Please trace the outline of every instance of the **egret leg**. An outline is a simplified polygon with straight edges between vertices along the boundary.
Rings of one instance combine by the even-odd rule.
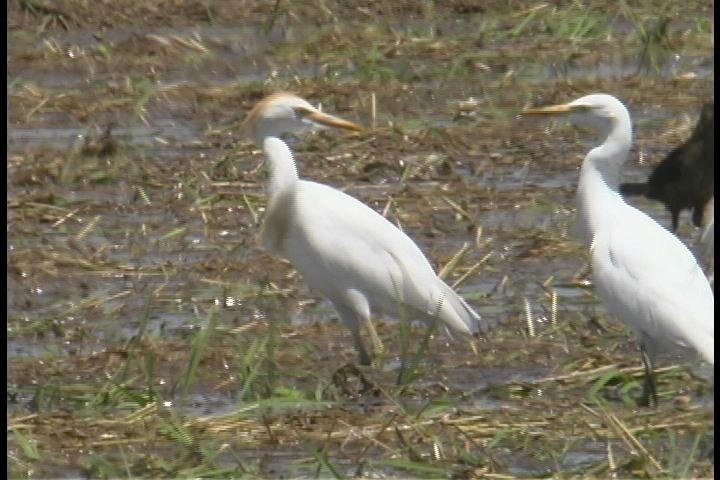
[[[368,353],[363,343],[360,330],[360,323],[357,315],[353,310],[343,306],[334,305],[343,323],[350,329],[353,339],[355,348],[359,357],[359,364],[362,365],[367,366],[371,365],[371,357]]]
[[[384,346],[378,335],[371,318],[368,317],[363,319],[366,328],[370,337],[373,348],[373,354],[376,356],[381,355],[384,351]]]
[[[361,336],[359,323],[356,320],[351,327],[351,331],[355,345],[356,350],[359,356],[359,365],[370,366],[372,363],[371,357],[368,353],[363,343]]]
[[[645,372],[645,377],[642,400],[642,405],[648,407],[657,408],[658,404],[657,389],[656,380],[654,374],[652,361],[644,344],[641,344],[640,349]]]
[[[371,365],[370,361],[361,339],[359,330],[361,325],[364,325],[367,330],[372,342],[374,356],[378,356],[382,354],[384,347],[372,323],[370,305],[365,294],[355,289],[350,289],[345,292],[345,296],[343,304],[341,308],[336,307],[341,316],[351,329],[355,340],[356,346],[360,355],[361,364],[366,365]],[[367,359],[367,363],[363,362]]]

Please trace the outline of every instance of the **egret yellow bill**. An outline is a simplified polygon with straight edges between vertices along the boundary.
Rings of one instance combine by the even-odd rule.
[[[300,131],[315,125],[361,131],[358,125],[321,112],[303,99],[289,93],[276,93],[260,101],[248,114],[245,125],[252,139],[264,152],[270,172],[267,188],[268,202],[260,237],[265,248],[288,259],[311,287],[330,300],[343,322],[351,331],[361,364],[368,365],[372,361],[361,339],[361,325],[368,325],[372,312],[433,322],[437,320],[451,331],[466,335],[474,334],[482,326],[479,315],[459,296],[435,274],[431,265],[416,244],[405,234],[378,213],[356,199],[330,186],[299,178],[293,156],[288,146],[280,137],[284,133]]]
[[[597,293],[609,313],[628,324],[638,336],[645,372],[643,400],[646,405],[657,405],[657,389],[652,369],[659,350],[680,347],[695,349],[709,364],[714,364],[714,298],[709,283],[691,252],[677,237],[640,211],[625,203],[618,191],[622,169],[631,147],[632,133],[629,111],[619,100],[608,94],[591,94],[566,104],[525,110],[524,115],[557,117],[599,133],[602,142],[587,154],[581,166],[577,195],[578,224],[580,236],[590,251],[592,274]]]

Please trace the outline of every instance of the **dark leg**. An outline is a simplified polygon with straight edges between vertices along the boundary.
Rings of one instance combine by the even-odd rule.
[[[678,227],[680,210],[679,208],[671,208],[672,226],[672,232],[676,232]]]
[[[643,395],[641,401],[643,406],[654,408],[657,408],[658,404],[657,389],[655,377],[654,375],[652,361],[649,356],[647,350],[643,344],[641,344],[640,349],[645,372],[645,378],[643,391]]]
[[[702,227],[703,225],[704,210],[703,205],[694,205],[692,213],[692,220],[693,224],[697,227]]]

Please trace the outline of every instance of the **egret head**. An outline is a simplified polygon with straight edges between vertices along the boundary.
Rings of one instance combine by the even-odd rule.
[[[580,98],[566,104],[548,106],[524,110],[522,115],[540,115],[561,117],[572,123],[589,130],[598,131],[601,135],[606,136],[615,128],[619,126],[630,131],[630,116],[625,106],[616,98],[607,94],[592,94]]]
[[[323,113],[305,100],[289,93],[280,92],[269,95],[256,104],[248,114],[243,125],[247,135],[258,145],[262,145],[264,138],[271,136],[279,136],[285,133],[290,133],[318,127],[333,127],[359,131],[363,129],[360,125]]]

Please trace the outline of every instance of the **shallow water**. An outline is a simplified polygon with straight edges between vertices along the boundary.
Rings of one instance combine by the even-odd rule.
[[[574,237],[574,193],[580,161],[593,142],[567,127],[514,120],[528,102],[544,98],[569,100],[586,88],[606,89],[616,83],[631,106],[637,146],[624,178],[642,180],[656,161],[690,132],[678,118],[695,119],[700,96],[712,91],[714,51],[685,45],[666,55],[657,73],[636,81],[637,61],[632,54],[605,55],[598,35],[597,56],[587,55],[582,62],[548,61],[555,46],[491,35],[470,48],[467,39],[491,27],[476,18],[446,12],[440,20],[391,18],[378,44],[386,52],[379,66],[357,54],[333,50],[331,41],[362,40],[369,32],[347,18],[326,29],[281,18],[268,32],[254,24],[162,27],[150,26],[56,29],[41,34],[15,26],[9,65],[8,311],[9,415],[18,417],[37,412],[71,411],[88,405],[68,393],[40,394],[56,384],[81,385],[109,381],[126,352],[142,357],[133,390],[138,396],[147,382],[171,404],[170,412],[190,418],[224,419],[243,407],[240,358],[253,362],[252,353],[268,328],[279,328],[276,364],[279,385],[309,397],[332,386],[332,372],[355,357],[351,341],[328,301],[313,293],[288,264],[262,250],[256,238],[264,204],[261,157],[232,128],[262,90],[299,89],[324,102],[323,108],[355,121],[370,122],[369,93],[378,94],[377,130],[360,140],[328,131],[292,140],[302,175],[341,188],[382,212],[415,240],[436,268],[445,265],[467,242],[471,246],[447,281],[452,284],[477,263],[481,265],[456,288],[494,328],[475,357],[467,345],[437,333],[410,398],[397,396],[410,407],[445,400],[456,409],[497,415],[543,408],[555,396],[582,401],[588,386],[543,386],[542,381],[585,359],[592,367],[614,362],[640,366],[629,332],[612,330],[607,338],[593,329],[592,319],[605,313],[578,277],[585,261]],[[256,465],[255,474],[314,476],[317,466],[312,462],[325,432],[308,427],[314,439],[258,448],[249,441],[214,459],[217,466]],[[517,476],[544,475],[597,463],[607,456],[608,443],[588,438],[576,440],[556,459],[505,448],[500,433],[482,441],[502,466],[494,470]],[[388,451],[368,452],[365,444],[350,434],[346,446],[329,453],[334,466],[351,475],[364,455],[368,475],[391,476],[408,471],[383,464]],[[383,365],[366,374],[389,389],[401,369],[397,321],[383,318],[377,328],[388,348]],[[180,392],[189,349],[214,314],[214,343],[187,395]],[[45,463],[45,475],[88,475],[88,452],[63,448],[69,461]],[[396,401],[383,398],[367,405],[350,400],[338,409],[374,421]],[[448,48],[466,53],[477,74],[442,77]],[[110,120],[117,149],[104,157],[92,151]],[[653,201],[632,201],[665,226],[670,216]],[[698,389],[693,405],[713,411],[712,392]],[[689,71],[688,90],[661,87]],[[611,24],[612,35],[625,35],[633,26],[620,20]],[[691,246],[695,234],[685,216],[680,236]],[[317,426],[343,415],[328,406],[326,418],[318,413]],[[288,418],[270,408],[270,421],[287,427]],[[293,44],[305,41],[313,54],[296,55]],[[677,31],[689,31],[693,23],[677,22]],[[557,292],[557,310],[552,310],[550,292]],[[673,392],[677,386],[670,377],[663,386]],[[528,335],[528,312],[537,332]],[[133,351],[134,340],[148,343]],[[664,91],[667,99],[646,93]],[[97,107],[115,99],[118,106]]]

